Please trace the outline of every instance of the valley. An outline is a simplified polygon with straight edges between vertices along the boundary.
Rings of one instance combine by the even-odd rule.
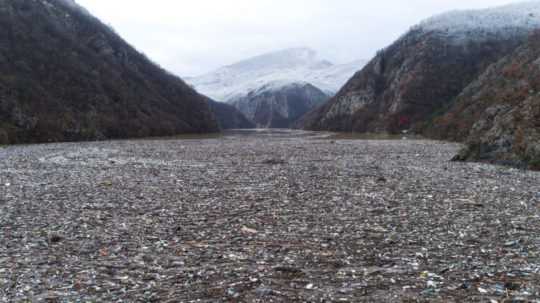
[[[204,302],[432,302],[534,302],[540,298],[540,243],[535,234],[540,228],[540,173],[482,164],[449,162],[462,145],[423,140],[366,140],[342,139],[330,133],[282,130],[227,131],[222,136],[9,146],[0,149],[0,225],[3,229],[0,250],[0,302],[40,301],[57,302],[85,301]]]
[[[540,0],[482,5],[473,1],[376,1],[305,1],[254,1],[0,0],[0,293],[0,302],[436,302],[540,303]]]

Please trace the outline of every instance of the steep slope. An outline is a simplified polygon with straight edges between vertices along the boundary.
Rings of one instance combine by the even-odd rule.
[[[218,130],[217,124],[206,100],[178,78],[161,69],[129,45],[110,29],[71,0],[0,0],[0,138],[4,143],[39,142],[170,135],[188,132],[212,132]]]
[[[321,104],[329,98],[323,91],[308,83],[301,83],[285,84],[281,82],[273,82],[254,91],[243,97],[233,100],[231,104],[235,106],[260,128],[289,128],[300,117],[313,108]]]
[[[255,128],[255,124],[248,119],[247,119],[245,115],[233,106],[225,103],[217,102],[212,100],[208,100],[210,107],[214,114],[217,120],[219,127],[224,130],[229,129],[246,129]]]
[[[462,92],[450,110],[444,115],[435,119],[431,129],[440,137],[457,139],[468,137],[467,142],[468,146],[455,160],[465,160],[488,161],[514,165],[527,166],[531,168],[540,169],[540,31],[531,36],[530,41],[492,66],[482,75]]]
[[[378,53],[376,57],[363,69],[358,73],[327,103],[304,116],[301,121],[301,126],[306,129],[368,132],[397,132],[410,129],[425,133],[428,121],[449,108],[456,96],[491,64],[508,54],[526,40],[531,31],[540,26],[540,2],[535,1],[490,9],[470,11],[456,11],[431,18],[416,26],[392,45]]]

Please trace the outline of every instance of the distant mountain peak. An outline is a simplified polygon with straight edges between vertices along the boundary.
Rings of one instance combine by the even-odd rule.
[[[322,59],[317,52],[309,48],[304,47],[300,48],[291,48],[267,53],[243,60],[198,77],[189,78],[188,81],[200,92],[222,102],[230,102],[243,97],[255,91],[262,91],[266,88],[279,89],[278,84],[285,88],[288,84],[301,83],[309,83],[328,94],[333,94],[357,71],[362,68],[365,62],[360,60],[347,64],[336,65],[327,60]]]
[[[316,51],[309,48],[304,47],[285,49],[267,53],[240,61],[199,77],[187,79],[199,92],[219,101],[232,104],[259,127],[290,127],[298,117],[325,101],[339,89],[351,77],[364,66],[365,61],[360,60],[347,64],[334,64],[320,57]]]
[[[291,48],[288,49],[267,53],[244,60],[225,67],[226,69],[242,70],[246,71],[250,70],[273,69],[288,69],[299,66],[314,65],[322,64],[324,60],[319,60],[317,52],[308,48]],[[324,61],[325,65],[329,63],[328,61]]]
[[[300,47],[296,48],[290,48],[272,52],[267,53],[266,55],[274,55],[279,56],[292,58],[296,58],[300,60],[316,60],[318,56],[318,53],[314,50],[310,48],[306,47]]]

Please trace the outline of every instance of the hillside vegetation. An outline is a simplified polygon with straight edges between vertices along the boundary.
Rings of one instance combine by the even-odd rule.
[[[129,45],[112,30],[71,1],[63,0],[16,0],[0,0],[0,87],[0,143],[40,142],[172,135],[180,133],[218,132],[218,126],[206,100],[182,81],[159,67]]]

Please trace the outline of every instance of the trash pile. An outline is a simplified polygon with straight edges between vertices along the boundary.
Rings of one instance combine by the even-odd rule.
[[[145,302],[540,302],[540,173],[487,165],[448,162],[460,147],[456,144],[416,140],[331,140],[292,131],[287,135],[259,137],[255,134],[210,139],[170,140],[152,140],[13,146],[0,149],[0,302],[140,301]]]

